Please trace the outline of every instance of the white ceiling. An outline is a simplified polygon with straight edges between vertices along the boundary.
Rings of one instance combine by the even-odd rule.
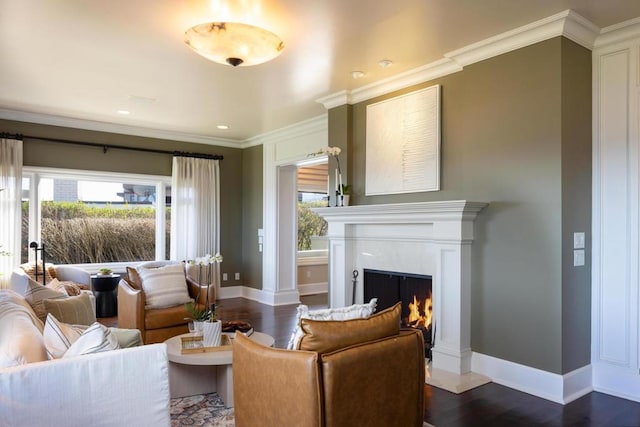
[[[346,89],[355,89],[440,59],[443,54],[571,8],[601,28],[640,16],[640,0],[234,0],[236,4],[261,3],[263,15],[254,21],[279,35],[285,42],[285,51],[273,61],[258,66],[233,68],[208,61],[190,50],[183,42],[184,30],[197,23],[220,20],[221,16],[213,16],[208,3],[220,0],[0,0],[0,118],[15,118],[15,111],[168,131],[213,139],[219,138],[239,143],[255,136],[323,114],[326,110],[318,99]],[[393,66],[383,69],[376,64],[383,58],[393,60]],[[354,80],[349,73],[354,70],[365,71],[365,77]],[[127,117],[116,113],[121,109],[132,111]],[[219,124],[228,124],[229,130],[216,129]]]

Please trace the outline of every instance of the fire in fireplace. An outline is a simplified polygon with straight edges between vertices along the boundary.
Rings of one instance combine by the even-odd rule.
[[[433,344],[432,309],[432,276],[364,269],[364,300],[368,301],[372,298],[378,298],[378,311],[388,308],[401,301],[402,309],[401,319],[403,327],[415,328],[422,331],[425,343],[425,356],[431,360],[431,349]]]

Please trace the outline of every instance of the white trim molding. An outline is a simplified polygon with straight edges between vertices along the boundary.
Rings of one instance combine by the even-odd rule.
[[[490,378],[494,382],[542,398],[561,404],[567,404],[593,391],[591,383],[592,377],[591,364],[562,375],[553,373],[475,352],[472,356],[472,371]]]

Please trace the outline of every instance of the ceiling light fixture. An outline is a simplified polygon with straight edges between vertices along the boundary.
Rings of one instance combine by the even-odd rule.
[[[391,60],[387,59],[383,59],[378,62],[379,67],[386,68],[394,64],[393,63]]]
[[[357,79],[361,78],[366,74],[362,71],[355,70],[357,71],[351,71],[351,74],[352,78]]]
[[[120,115],[130,115],[130,111],[126,110],[117,110],[117,113]]]
[[[212,61],[222,64],[234,66],[248,66],[260,64],[273,59],[279,55],[284,48],[284,43],[277,35],[265,29],[247,24],[231,22],[210,22],[193,26],[186,31],[184,40],[187,45],[200,55]]]
[[[221,130],[225,130],[229,129],[229,126],[227,125],[217,125],[217,128]]]

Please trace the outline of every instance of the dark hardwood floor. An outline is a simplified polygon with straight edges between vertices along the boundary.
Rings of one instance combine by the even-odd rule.
[[[458,395],[425,384],[425,397],[424,420],[438,427],[472,427],[480,426],[502,427],[539,426],[640,427],[640,403],[595,392],[589,394],[567,405],[558,404],[496,384],[491,383]],[[275,339],[275,347],[286,347],[295,323],[297,305],[290,305],[273,307],[242,298],[236,298],[217,301],[217,307],[220,318],[224,320],[245,320],[250,322],[256,330],[272,335]],[[327,295],[302,296],[302,303],[314,309],[327,307]],[[99,319],[104,325],[117,326],[117,317]]]

